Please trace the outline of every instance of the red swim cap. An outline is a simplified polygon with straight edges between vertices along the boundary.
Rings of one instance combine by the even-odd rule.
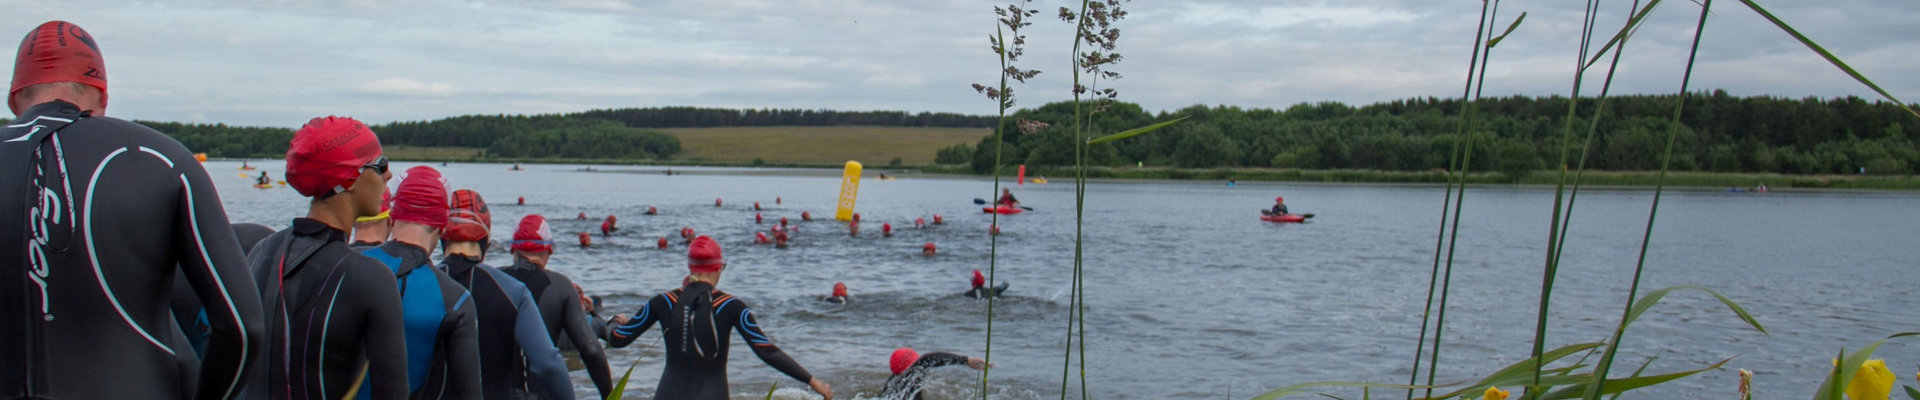
[[[1277,202],[1275,203],[1279,203],[1283,202],[1283,197],[1276,197],[1275,201]]]
[[[104,62],[97,44],[93,37],[83,29],[71,23],[57,20],[43,23],[27,34],[19,46],[9,96],[29,86],[47,83],[74,82],[94,87],[101,92],[101,106],[105,107],[107,100],[107,82]]]
[[[937,249],[936,245],[932,242],[927,242],[923,247],[923,251],[932,251]]]
[[[836,282],[833,288],[832,295],[835,296],[839,296],[843,297],[848,296],[848,292],[847,287],[844,283],[840,282]]]
[[[348,189],[359,176],[365,165],[381,156],[382,150],[378,137],[361,122],[347,117],[328,116],[311,120],[295,133],[286,156],[286,170],[285,177],[289,184],[304,196],[315,197]]]
[[[410,222],[443,229],[447,227],[449,220],[449,215],[447,183],[439,171],[427,166],[418,166],[408,170],[396,193],[390,218],[397,222]]]
[[[454,242],[481,242],[489,239],[491,222],[489,209],[481,196],[476,192],[466,189],[456,190],[452,195],[452,204],[449,212],[448,225],[443,236],[446,240]]]
[[[694,239],[691,244],[688,255],[689,262],[688,267],[691,273],[709,273],[721,271],[724,267],[721,247],[711,237],[702,235]]]
[[[906,347],[901,347],[894,351],[890,358],[889,365],[890,369],[894,375],[898,375],[904,372],[916,362],[919,356],[914,350]]]
[[[553,248],[552,233],[546,219],[537,213],[525,217],[521,220],[511,242],[511,249],[529,252],[551,252]]]
[[[980,270],[973,270],[973,277],[971,282],[973,287],[981,287],[985,285],[986,279]]]

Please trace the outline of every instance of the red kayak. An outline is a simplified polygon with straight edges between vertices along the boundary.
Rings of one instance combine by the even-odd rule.
[[[1270,222],[1293,223],[1298,223],[1302,222],[1306,219],[1305,215],[1299,214],[1282,214],[1280,215],[1264,215],[1260,217],[1261,220]]]
[[[1022,213],[1024,210],[1020,208],[1006,205],[1001,205],[994,207],[983,207],[983,213],[996,213],[1009,215]]]

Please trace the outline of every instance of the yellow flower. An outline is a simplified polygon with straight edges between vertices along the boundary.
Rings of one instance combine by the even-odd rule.
[[[1896,377],[1886,366],[1883,359],[1872,359],[1863,363],[1848,386],[1846,392],[1848,397],[1852,400],[1887,400]]]
[[[1506,400],[1509,396],[1509,392],[1496,387],[1489,387],[1485,392],[1483,396],[1483,400]]]

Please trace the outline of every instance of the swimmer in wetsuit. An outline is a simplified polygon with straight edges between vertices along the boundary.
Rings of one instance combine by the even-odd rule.
[[[843,282],[836,282],[833,287],[832,294],[824,299],[826,302],[838,304],[845,304],[851,302],[847,287]]]
[[[400,294],[392,271],[383,264],[348,248],[347,231],[356,217],[377,215],[390,173],[376,135],[359,121],[342,117],[315,118],[295,132],[287,157],[286,177],[290,187],[311,199],[306,217],[293,219],[292,226],[261,241],[247,257],[270,324],[267,337],[271,347],[261,355],[246,388],[247,398],[299,399],[336,399],[346,397],[363,370],[374,378],[357,390],[376,399],[406,399],[408,368]]]
[[[976,370],[982,370],[994,366],[977,357],[967,357],[949,353],[937,352],[922,355],[909,348],[901,347],[890,356],[889,366],[892,373],[878,398],[885,400],[918,400],[922,398],[923,383],[926,378],[927,370],[935,367],[951,365],[964,365]]]
[[[985,286],[987,281],[984,275],[978,270],[973,270],[972,287],[963,295],[969,298],[977,298],[998,297],[1010,286],[1008,282],[1003,282],[999,285],[991,288]]]
[[[553,236],[546,219],[539,214],[531,214],[521,220],[511,242],[514,259],[512,265],[501,270],[524,284],[534,297],[550,337],[558,344],[564,338],[578,351],[581,360],[602,397],[609,395],[613,385],[610,371],[603,348],[590,322],[573,283],[567,276],[546,268],[553,251]]]
[[[0,398],[106,399],[111,398],[229,398],[239,391],[248,362],[265,351],[263,312],[214,185],[192,153],[176,141],[147,127],[103,115],[107,104],[105,68],[94,38],[72,23],[53,21],[39,25],[22,41],[6,103],[17,118],[0,129],[0,160],[9,164],[0,178],[0,271],[0,361]],[[211,329],[205,360],[196,371],[186,369],[181,353],[191,353],[169,311],[176,275],[188,280],[192,294],[208,307]]]
[[[393,223],[392,240],[361,253],[387,266],[397,281],[407,338],[408,386],[412,399],[464,399],[481,397],[476,314],[470,292],[433,264],[428,257],[449,220],[447,191],[444,178],[430,166],[418,166],[408,170],[395,195],[389,219]],[[395,357],[399,355],[369,353],[369,357]]]
[[[491,266],[483,263],[487,249],[491,222],[489,209],[480,195],[470,190],[462,189],[454,192],[448,227],[442,238],[447,256],[440,265],[453,279],[472,291],[474,305],[478,316],[481,389],[484,398],[490,400],[518,399],[533,396],[544,399],[573,399],[574,395],[566,367],[547,331],[534,299],[522,283]]]
[[[199,359],[203,355],[212,328],[203,306],[195,296],[192,288],[183,272],[175,276],[171,307],[176,322],[192,350],[190,354],[186,352],[180,352],[181,357],[190,357],[196,371]],[[239,223],[230,225],[242,248],[243,254],[250,253],[255,244],[276,232],[272,229],[258,223]]]
[[[761,329],[745,302],[715,288],[725,266],[719,245],[708,236],[698,236],[689,249],[689,277],[683,287],[656,295],[633,316],[619,315],[612,322],[607,344],[617,348],[627,346],[657,323],[662,326],[666,364],[653,397],[661,399],[720,400],[729,398],[726,368],[729,343],[727,330],[736,331],[762,361],[794,379],[804,382],[828,400],[833,399],[830,387],[811,374],[773,343]]]

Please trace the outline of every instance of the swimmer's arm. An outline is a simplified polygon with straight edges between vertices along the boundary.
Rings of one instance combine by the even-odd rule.
[[[622,348],[629,345],[650,328],[658,321],[659,315],[653,311],[657,309],[663,312],[668,309],[662,296],[656,296],[641,308],[639,312],[631,317],[623,316],[616,316],[608,325],[611,329],[607,336],[608,345],[615,348]]]
[[[365,264],[355,265],[355,287],[366,288],[353,296],[360,299],[366,321],[364,334],[364,352],[367,356],[369,377],[366,388],[374,399],[403,399],[408,397],[410,392],[402,309],[393,305],[401,304],[398,286],[390,270],[368,259]]]
[[[205,308],[211,331],[201,367],[197,398],[208,399],[231,398],[239,391],[250,361],[267,352],[262,305],[243,252],[232,231],[218,195],[204,170],[195,165],[179,168],[182,186],[174,220],[174,254],[178,254],[181,271]]]
[[[734,325],[736,330],[744,341],[748,343],[758,357],[768,365],[797,380],[804,382],[812,383],[813,376],[809,372],[773,343],[760,328],[754,319],[750,310],[740,301],[735,301],[722,311],[723,315],[737,315],[738,320]]]
[[[513,295],[517,312],[514,330],[516,341],[523,351],[534,391],[544,398],[555,399],[565,399],[573,396],[571,383],[564,362],[556,349],[539,312],[537,303],[532,299],[531,293],[522,287]]]
[[[914,363],[914,367],[928,368],[951,365],[959,365],[968,364],[970,358],[950,353],[940,352],[932,352],[930,353],[922,354],[918,360]]]
[[[462,295],[469,297],[458,306],[457,315],[453,331],[448,340],[447,356],[449,379],[456,398],[479,398],[483,396],[481,389],[477,336],[477,312],[470,295]]]
[[[610,370],[602,344],[591,330],[591,326],[586,322],[585,309],[578,301],[579,295],[575,292],[566,294],[562,307],[564,331],[571,339],[579,353],[582,361],[602,397],[609,396],[613,386]],[[565,286],[556,285],[559,289],[572,290],[571,282],[566,282]]]

